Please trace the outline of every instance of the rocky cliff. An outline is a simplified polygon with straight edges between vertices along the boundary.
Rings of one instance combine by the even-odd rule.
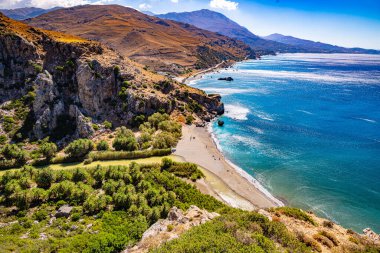
[[[145,70],[140,65],[97,43],[73,36],[35,28],[0,15],[0,100],[2,111],[9,116],[0,118],[0,133],[6,132],[18,138],[42,138],[48,135],[58,140],[67,137],[84,137],[93,134],[92,123],[101,123],[106,120],[112,122],[114,126],[131,124],[136,115],[149,115],[157,111],[163,111],[169,113],[177,112],[185,115],[194,113],[201,119],[209,119],[215,115],[223,112],[223,106],[220,102],[220,97],[209,97],[199,90],[187,87]]]

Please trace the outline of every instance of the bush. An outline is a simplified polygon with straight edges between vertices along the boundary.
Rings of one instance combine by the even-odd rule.
[[[106,121],[103,122],[104,127],[107,129],[111,129],[112,127],[112,123],[106,120]]]
[[[110,151],[94,152],[90,153],[90,157],[95,161],[117,160],[128,159],[135,159],[146,158],[156,156],[163,156],[170,155],[171,153],[171,149],[155,149],[157,150],[152,150],[134,151],[130,152],[120,151]]]
[[[170,133],[166,132],[162,132],[153,137],[153,148],[158,149],[165,149],[173,147],[175,147],[177,143],[177,139]]]
[[[155,113],[149,117],[148,120],[148,121],[151,125],[153,127],[156,129],[158,129],[158,124],[161,122],[166,121],[170,119],[168,114]]]
[[[109,147],[108,142],[107,142],[104,140],[100,141],[97,145],[97,150],[100,151],[105,151],[109,150]]]
[[[43,169],[39,171],[36,177],[36,182],[38,187],[46,189],[50,188],[51,185],[54,181],[54,174],[52,170],[48,169]]]
[[[0,145],[2,145],[6,143],[7,139],[8,139],[6,135],[0,135]]]
[[[48,211],[44,209],[41,209],[37,211],[33,214],[33,219],[38,220],[36,221],[41,221],[45,220],[48,216],[49,215]]]
[[[88,139],[78,139],[69,144],[66,148],[64,152],[70,156],[70,157],[77,158],[82,158],[88,154],[94,147],[94,145],[92,141]]]
[[[302,210],[297,208],[287,207],[279,207],[271,210],[277,211],[280,213],[284,214],[284,215],[308,222],[315,226],[318,224],[306,213]]]
[[[194,120],[194,117],[192,115],[188,115],[186,118],[186,123],[187,125],[191,125]]]
[[[117,151],[133,151],[138,149],[139,147],[139,146],[135,138],[130,136],[128,137],[117,137],[113,142],[113,148]]]
[[[54,157],[57,151],[57,147],[55,143],[47,142],[49,143],[46,143],[42,144],[39,150],[42,155],[47,159],[49,160]]]
[[[1,154],[3,155],[5,159],[10,160],[14,160],[16,164],[20,166],[26,164],[26,163],[28,159],[28,154],[24,151],[19,148],[16,144],[6,144],[1,150]]]

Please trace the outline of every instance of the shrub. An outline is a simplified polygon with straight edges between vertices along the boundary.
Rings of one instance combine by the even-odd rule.
[[[162,132],[153,137],[153,148],[158,149],[165,149],[173,147],[177,144],[177,139],[170,133],[166,132]]]
[[[39,171],[36,177],[36,182],[38,187],[46,189],[50,188],[50,187],[54,180],[54,174],[52,170],[48,169],[43,169]]]
[[[92,141],[88,139],[78,139],[69,144],[66,148],[64,152],[70,156],[71,157],[78,158],[82,158],[88,154],[94,147],[94,145]]]
[[[130,136],[128,137],[117,137],[113,142],[113,148],[117,151],[133,151],[138,149],[139,147],[139,146],[135,138]]]
[[[194,117],[192,115],[188,115],[186,118],[186,124],[191,125],[194,120]]]
[[[107,142],[104,140],[100,141],[97,145],[97,150],[100,151],[105,151],[109,150],[109,147],[108,142]]]
[[[19,148],[16,144],[6,144],[1,150],[1,154],[3,155],[5,159],[10,160],[15,160],[16,164],[20,166],[25,164],[27,162],[28,158],[28,154],[24,151]]]
[[[111,129],[112,127],[112,123],[106,120],[106,121],[103,122],[104,127],[107,129]]]
[[[148,121],[151,125],[153,127],[157,129],[158,128],[158,124],[163,121],[169,120],[169,116],[168,114],[154,113],[154,114],[149,117],[148,116]]]
[[[33,63],[32,65],[34,68],[35,72],[40,73],[42,72],[43,68],[42,66],[36,63]]]
[[[335,235],[329,232],[323,230],[323,231],[320,232],[320,234],[326,237],[331,241],[332,241],[335,246],[338,246],[339,245],[339,241],[338,240],[335,236]]]
[[[98,131],[99,130],[99,126],[96,124],[92,124],[92,129],[93,127],[94,131]]]
[[[178,123],[173,121],[167,120],[165,121],[163,121],[158,124],[158,129],[164,131],[171,133],[177,136],[181,136],[181,128],[182,130],[181,124]]]
[[[312,237],[316,240],[322,244],[328,247],[329,248],[330,248],[334,247],[334,243],[328,238],[320,234],[316,234]]]
[[[48,216],[49,215],[48,211],[44,209],[41,209],[37,211],[33,214],[33,219],[38,220],[36,221],[41,221],[45,220]]]
[[[81,216],[80,213],[74,213],[73,215],[72,213],[71,219],[72,221],[76,221],[80,220]]]
[[[291,217],[311,223],[311,224],[316,226],[317,224],[309,215],[300,209],[296,208],[288,207],[278,207],[280,208],[273,209],[271,210],[277,211],[287,216]]]
[[[122,151],[110,151],[94,152],[90,153],[90,157],[95,161],[115,160],[130,159],[135,159],[146,158],[156,156],[163,156],[170,155],[171,153],[171,149],[155,149],[157,150],[152,150],[134,151],[130,152]]]
[[[333,228],[334,226],[334,222],[330,221],[323,221],[323,226],[329,228]]]
[[[57,147],[55,143],[47,142],[49,143],[46,143],[42,144],[39,150],[42,155],[47,159],[49,160],[54,157],[57,151]]]
[[[6,143],[8,138],[7,137],[6,135],[0,135],[0,145],[2,145]]]

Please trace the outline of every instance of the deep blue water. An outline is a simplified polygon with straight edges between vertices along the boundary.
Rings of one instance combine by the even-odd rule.
[[[290,205],[306,209],[333,220],[349,228],[360,231],[367,226],[380,233],[380,56],[360,55],[342,55],[290,54],[289,55],[269,56],[259,60],[239,63],[229,69],[206,75],[191,85],[211,93],[221,93],[227,113],[221,117],[225,122],[224,128],[213,124],[213,130],[226,157],[258,179],[273,195],[286,200]],[[234,82],[217,81],[217,77],[233,76]]]

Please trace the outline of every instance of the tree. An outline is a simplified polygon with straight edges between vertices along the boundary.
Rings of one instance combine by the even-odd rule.
[[[133,151],[138,149],[139,147],[139,146],[135,138],[136,137],[129,136],[127,137],[118,137],[114,140],[113,145],[114,149],[118,151],[122,150],[125,151]]]
[[[19,165],[23,165],[27,162],[28,158],[28,157],[27,153],[23,150],[22,150],[15,144],[6,144],[1,151],[1,153],[4,157],[5,159],[10,160],[16,160],[16,163]]]
[[[66,148],[64,152],[70,156],[70,157],[77,158],[82,158],[88,154],[89,152],[93,150],[94,146],[93,142],[91,140],[87,139],[78,139],[69,144]]]
[[[42,155],[48,160],[52,159],[55,155],[57,151],[57,145],[54,143],[49,142],[42,144],[39,150]]]
[[[50,187],[54,180],[54,174],[52,170],[50,169],[43,169],[41,170],[40,170],[36,177],[35,181],[36,181],[38,187],[46,189],[50,188]]]
[[[97,145],[97,150],[100,151],[105,151],[109,150],[109,146],[108,143],[104,140],[100,141]]]
[[[149,117],[148,120],[148,121],[152,126],[153,127],[157,129],[159,123],[164,121],[169,120],[169,115],[167,114],[155,113]]]
[[[177,142],[176,138],[171,134],[167,132],[161,132],[154,137],[153,142],[153,148],[159,149],[163,149],[170,148],[175,146]]]

